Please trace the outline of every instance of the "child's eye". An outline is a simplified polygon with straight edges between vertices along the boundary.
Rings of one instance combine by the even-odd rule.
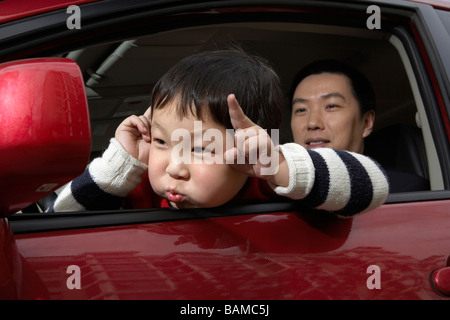
[[[205,148],[201,147],[194,147],[193,149],[192,147],[192,152],[197,153],[202,153],[207,151]]]
[[[165,146],[166,144],[167,143],[163,140],[158,138],[154,138],[153,141],[158,144],[163,145]]]
[[[210,154],[215,154],[215,149],[213,149],[205,147],[194,147],[192,150],[193,153],[197,154],[201,154],[205,153]]]

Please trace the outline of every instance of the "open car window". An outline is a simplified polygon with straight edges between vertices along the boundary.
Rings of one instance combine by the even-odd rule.
[[[78,64],[83,74],[88,101],[92,136],[91,159],[100,156],[122,120],[132,114],[141,114],[148,108],[152,86],[175,63],[184,57],[197,52],[234,43],[269,60],[279,75],[287,96],[295,73],[308,63],[318,59],[331,58],[342,60],[355,66],[368,77],[374,88],[377,100],[374,131],[367,140],[367,154],[384,165],[420,176],[430,181],[430,192],[413,193],[415,200],[445,197],[445,191],[448,187],[448,169],[445,161],[447,149],[442,150],[443,126],[436,126],[438,112],[436,102],[429,92],[432,88],[427,69],[420,52],[419,37],[414,38],[407,21],[414,18],[414,12],[406,10],[402,12],[388,7],[381,9],[387,17],[380,28],[369,24],[370,13],[366,12],[367,6],[360,6],[360,16],[356,18],[337,5],[333,19],[325,19],[321,6],[308,8],[308,13],[295,10],[287,11],[275,8],[270,17],[257,8],[251,9],[252,14],[236,11],[215,21],[200,11],[195,11],[190,14],[198,20],[168,15],[160,19],[177,20],[177,25],[172,27],[140,18],[136,20],[135,25],[126,28],[115,36],[109,33],[106,41],[100,37],[89,39],[87,44],[72,45],[69,51],[56,47],[45,54],[72,59]],[[280,130],[280,143],[292,141],[290,129],[290,110],[286,110]],[[393,195],[388,198],[388,202],[409,201],[411,194]],[[124,15],[120,25],[128,18]]]
[[[356,66],[368,76],[376,91],[377,105],[374,132],[366,142],[368,154],[384,165],[420,176],[430,180],[431,190],[444,190],[444,183],[438,157],[424,103],[416,75],[404,46],[398,36],[389,32],[338,26],[275,22],[249,22],[202,26],[180,29],[123,41],[111,48],[110,44],[69,53],[67,57],[80,61],[81,67],[92,71],[89,75],[85,70],[93,132],[93,155],[101,154],[118,124],[128,115],[143,113],[149,105],[151,87],[171,65],[185,56],[229,42],[235,42],[251,52],[256,52],[271,61],[281,78],[286,94],[288,94],[294,75],[305,65],[315,60],[329,58],[339,59]],[[285,110],[280,131],[282,142],[291,142],[290,110]]]

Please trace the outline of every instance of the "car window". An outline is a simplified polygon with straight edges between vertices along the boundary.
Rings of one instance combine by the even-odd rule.
[[[406,50],[404,42],[408,35],[400,38],[393,28],[370,28],[365,24],[355,25],[337,17],[331,22],[321,19],[299,20],[293,15],[286,19],[262,19],[250,22],[244,18],[241,22],[207,23],[196,26],[191,23],[186,27],[178,27],[170,30],[148,33],[113,41],[99,41],[67,51],[57,51],[55,55],[69,58],[77,62],[84,76],[91,120],[92,139],[91,160],[103,153],[120,122],[129,115],[143,113],[149,105],[152,86],[170,66],[182,58],[199,51],[231,43],[235,43],[247,50],[261,55],[270,61],[281,78],[283,88],[287,95],[296,72],[305,65],[315,60],[329,58],[342,60],[357,67],[368,77],[374,88],[377,100],[377,107],[374,131],[367,140],[367,154],[386,166],[429,180],[431,192],[446,189],[431,121],[428,116],[430,106],[423,101],[422,84],[423,79],[411,62],[416,59],[411,51]],[[290,110],[285,110],[280,131],[280,143],[293,141],[290,129]],[[449,13],[441,12],[441,16]]]
[[[230,40],[251,51],[262,55],[274,65],[281,78],[286,93],[288,93],[294,75],[303,66],[316,59],[332,58],[345,60],[362,70],[372,83],[376,92],[377,100],[377,112],[374,131],[370,140],[371,145],[370,154],[379,161],[411,173],[430,178],[428,161],[432,161],[436,158],[432,138],[424,141],[423,131],[428,125],[423,108],[417,108],[421,102],[413,74],[408,73],[408,57],[403,53],[402,44],[394,41],[389,33],[373,30],[327,26],[310,26],[301,24],[275,22],[277,23],[248,23],[213,25],[175,30],[126,40],[111,46],[110,44],[87,48],[67,53],[66,56],[79,62],[85,73],[90,70],[86,83],[91,113],[93,138],[93,155],[98,156],[108,143],[119,123],[127,116],[133,114],[142,114],[149,104],[151,86],[173,63],[183,57],[198,51],[222,45]],[[282,142],[292,142],[290,127],[290,110],[286,110],[283,116],[283,123],[280,128]],[[434,176],[433,189],[443,189],[437,172]],[[384,136],[393,132],[400,137],[396,139],[386,140]],[[394,159],[404,154],[404,158],[393,164]],[[417,155],[411,165],[410,157]]]
[[[160,33],[129,40],[119,43],[113,48],[109,45],[82,49],[65,55],[78,62],[85,73],[90,70],[86,83],[91,112],[93,139],[93,152],[99,153],[104,148],[119,122],[126,116],[144,111],[148,105],[151,87],[173,63],[190,54],[232,41],[250,51],[258,53],[270,61],[280,75],[284,91],[288,93],[294,76],[299,69],[313,60],[330,57],[346,60],[362,69],[371,78],[378,96],[376,131],[397,121],[396,115],[402,114],[402,122],[415,125],[414,99],[405,70],[401,65],[401,60],[395,49],[387,40],[387,35],[383,32],[324,26],[311,27],[293,23],[239,23],[241,24],[211,25],[204,27],[183,29]],[[283,123],[280,128],[283,141],[292,141],[289,125],[290,110],[286,110]],[[386,80],[386,74],[390,70],[394,70],[390,78]],[[381,69],[378,61],[383,61]]]

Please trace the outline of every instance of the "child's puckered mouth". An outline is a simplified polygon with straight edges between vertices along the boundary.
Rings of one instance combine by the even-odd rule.
[[[185,197],[185,195],[179,193],[172,189],[166,191],[166,196],[169,201],[177,203],[183,201]]]

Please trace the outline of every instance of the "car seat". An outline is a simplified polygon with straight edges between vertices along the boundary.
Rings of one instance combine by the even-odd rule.
[[[411,173],[429,179],[428,164],[423,137],[420,129],[415,126],[404,124],[395,124],[381,129],[365,139],[365,154],[371,157],[380,163],[384,167],[396,170]]]

